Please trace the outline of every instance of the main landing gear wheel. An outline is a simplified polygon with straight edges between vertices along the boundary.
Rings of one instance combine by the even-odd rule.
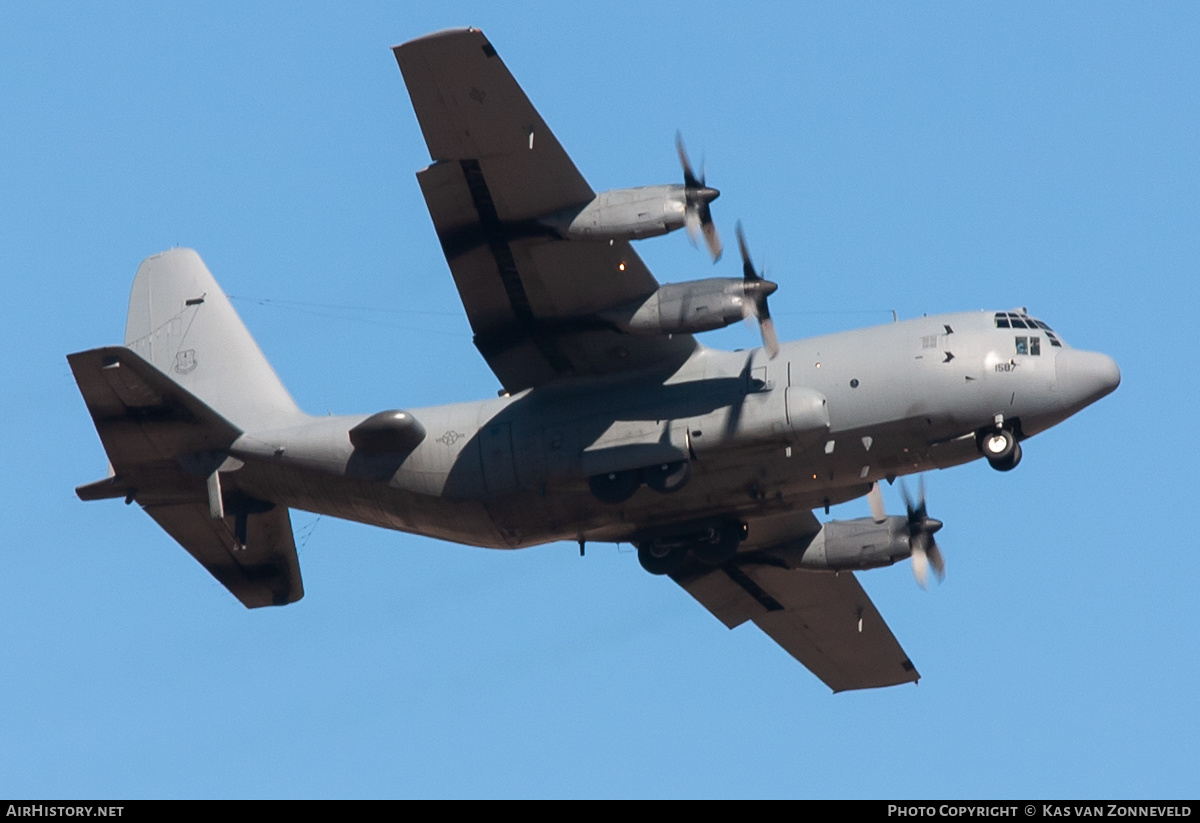
[[[642,481],[640,474],[636,471],[617,471],[590,476],[588,481],[589,489],[595,497],[604,502],[614,504],[626,501],[636,492]]]
[[[690,478],[691,468],[689,461],[684,460],[660,464],[642,469],[642,477],[648,488],[661,493],[669,493],[677,491],[684,486]]]
[[[667,575],[678,571],[686,560],[687,550],[681,545],[664,546],[651,542],[638,547],[638,559],[643,568],[648,572],[655,575]]]
[[[711,566],[721,566],[735,556],[742,537],[740,524],[736,525],[727,525],[716,531],[711,541],[701,541],[692,546],[692,553],[701,563]]]

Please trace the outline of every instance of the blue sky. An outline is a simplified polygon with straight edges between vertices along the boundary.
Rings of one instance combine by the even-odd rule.
[[[0,12],[0,328],[9,358],[3,415],[5,545],[0,562],[0,795],[35,797],[679,796],[900,797],[1195,797],[1200,790],[1200,599],[1194,463],[1196,279],[1200,264],[1200,12],[1194,4],[611,4],[583,7],[445,2],[416,4],[8,4]],[[737,218],[779,289],[771,306],[784,339],[935,312],[1026,305],[1074,345],[1110,353],[1124,373],[1117,393],[1025,445],[1023,465],[1008,475],[976,463],[926,477],[949,573],[944,585],[920,592],[905,564],[860,578],[924,677],[919,686],[835,695],[752,626],[729,631],[669,581],[644,574],[629,547],[554,545],[507,553],[473,549],[293,512],[307,595],[289,608],[247,611],[135,507],[77,501],[72,487],[104,475],[105,457],[63,356],[121,340],[131,278],[141,258],[178,243],[199,250],[299,403],[309,412],[369,412],[494,396],[497,383],[477,353],[413,174],[429,160],[389,46],[439,28],[482,27],[595,189],[676,181],[675,129],[722,193],[713,210],[728,242]],[[661,282],[739,273],[733,256],[714,267],[678,233],[637,246]],[[705,338],[713,346],[754,345],[755,330],[739,326]],[[866,515],[862,500],[835,515]]]

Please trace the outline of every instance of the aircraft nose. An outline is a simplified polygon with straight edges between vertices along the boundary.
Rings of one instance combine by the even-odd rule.
[[[1065,349],[1057,354],[1055,364],[1058,389],[1071,408],[1081,408],[1094,402],[1115,390],[1121,381],[1120,370],[1113,359],[1102,353],[1072,349]]]

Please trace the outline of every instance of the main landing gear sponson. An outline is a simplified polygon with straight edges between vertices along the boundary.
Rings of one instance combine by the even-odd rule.
[[[1022,456],[1022,449],[1013,430],[1003,428],[982,429],[977,435],[977,445],[981,453],[988,461],[992,468],[1001,471],[1009,471],[1018,465]]]
[[[601,501],[612,504],[621,503],[630,498],[644,482],[648,488],[661,493],[675,492],[684,486],[691,477],[691,465],[687,460],[659,464],[638,470],[625,470],[594,475],[588,478],[590,492]]]
[[[739,521],[727,520],[708,524],[688,533],[646,539],[636,543],[639,561],[645,570],[656,575],[671,574],[681,569],[689,552],[701,563],[714,567],[722,565],[734,557],[740,544],[746,533],[746,526]]]
[[[614,504],[623,502],[631,497],[641,485],[642,479],[639,470],[625,470],[594,475],[588,478],[589,489],[594,496],[603,502]]]

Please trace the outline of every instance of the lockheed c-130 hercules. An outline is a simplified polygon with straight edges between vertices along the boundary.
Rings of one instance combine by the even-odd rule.
[[[708,207],[718,193],[693,172],[681,144],[684,184],[594,193],[479,30],[433,33],[393,49],[434,162],[416,174],[474,334],[475,344],[504,387],[500,397],[473,403],[333,417],[312,417],[299,410],[196,252],[178,247],[144,260],[134,279],[123,346],[97,348],[67,357],[112,466],[108,478],[77,488],[80,498],[135,501],[247,607],[288,604],[304,594],[288,510],[294,508],[475,546],[509,549],[561,541],[631,543],[646,570],[672,578],[730,628],[751,620],[835,691],[915,682],[920,676],[852,573],[911,558],[919,581],[944,567],[922,492],[903,515],[884,514],[878,481],[982,458],[1001,471],[1017,466],[1024,441],[1116,389],[1120,371],[1107,355],[1070,348],[1048,325],[1022,309],[931,316],[783,344],[776,343],[767,300],[776,287],[756,273],[738,227],[744,275],[659,286],[629,243],[686,226],[718,258],[722,247]],[[757,317],[765,345],[749,351],[717,351],[698,344],[693,334],[739,321]],[[821,524],[811,511],[867,495],[872,517]]]

